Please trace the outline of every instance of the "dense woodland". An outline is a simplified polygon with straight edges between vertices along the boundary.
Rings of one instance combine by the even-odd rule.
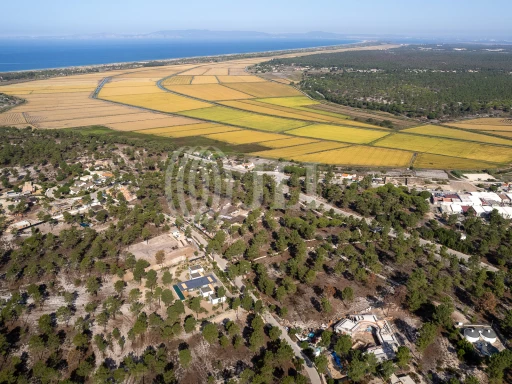
[[[328,101],[353,107],[385,111],[400,115],[433,119],[446,119],[481,114],[486,114],[502,112],[508,114],[512,105],[512,50],[506,46],[414,46],[380,51],[361,51],[320,54],[288,59],[274,59],[257,67],[264,71],[277,66],[295,66],[308,67],[300,84],[301,88],[315,98],[325,97]],[[320,68],[328,69],[328,72],[318,72]]]
[[[422,322],[416,330],[397,319],[398,330],[416,335],[411,348],[401,347],[395,360],[378,364],[374,355],[351,349],[353,340],[326,330],[319,332],[320,344],[337,352],[353,382],[365,382],[374,377],[388,379],[392,372],[406,373],[413,367],[436,383],[477,384],[479,380],[456,369],[442,373],[435,367],[441,338],[447,339],[462,367],[480,368],[496,383],[509,380],[512,356],[509,350],[484,359],[462,340],[449,316],[457,309],[476,322],[493,322],[507,339],[512,339],[509,257],[500,262],[500,273],[490,273],[480,268],[477,255],[465,265],[442,250],[437,257],[431,247],[419,245],[419,235],[437,238],[448,246],[454,223],[448,217],[446,223],[426,222],[429,195],[389,185],[372,189],[370,176],[349,185],[334,184],[330,170],[319,186],[319,194],[330,203],[376,219],[371,223],[312,205],[308,207],[299,205],[299,193],[304,190],[304,169],[299,166],[286,166],[288,192],[284,197],[286,209],[278,209],[275,191],[282,187],[271,176],[225,172],[220,161],[215,171],[222,182],[218,191],[206,179],[211,172],[193,172],[197,164],[187,159],[169,175],[173,189],[183,175],[196,174],[182,179],[188,192],[185,206],[172,199],[168,202],[185,217],[198,204],[208,212],[189,218],[212,235],[204,252],[221,255],[230,262],[226,272],[215,270],[231,292],[229,308],[245,314],[244,321],[229,321],[222,326],[197,320],[195,314],[185,316],[186,307],[196,313],[201,310],[201,300],[176,301],[171,289],[173,278],[164,269],[160,286],[155,272],[146,271],[147,263],[124,251],[125,247],[169,230],[162,213],[166,211],[165,170],[169,162],[164,150],[173,148],[173,143],[143,142],[136,138],[58,131],[41,131],[6,129],[2,133],[0,157],[5,177],[19,165],[37,167],[45,186],[85,173],[75,159],[87,155],[114,160],[116,179],[137,187],[137,201],[130,203],[100,193],[105,209],[97,213],[109,226],[103,231],[78,226],[79,217],[68,216],[64,219],[72,226],[56,235],[34,231],[28,236],[16,238],[13,244],[3,244],[0,253],[1,288],[9,293],[0,301],[0,383],[121,383],[125,382],[182,383],[307,383],[303,359],[296,358],[290,346],[280,339],[280,329],[266,325],[262,317],[266,311],[284,320],[296,317],[300,311],[329,318],[336,307],[348,307],[357,297],[376,296],[387,311],[391,303]],[[465,224],[471,245],[488,241],[486,255],[501,254],[498,242],[507,241],[510,223],[492,216],[490,224],[470,216]],[[214,191],[222,200],[250,211],[242,221],[220,223],[218,212],[209,212]],[[322,375],[327,372],[327,356],[315,356],[307,343],[300,345]],[[131,328],[125,333],[118,328],[121,306],[129,306]],[[128,290],[120,278],[128,274],[147,290],[144,296],[139,288]],[[242,294],[228,281],[242,276],[248,290]],[[47,311],[49,301],[62,297],[65,303],[54,311]],[[120,363],[105,357],[114,349],[124,351]],[[177,216],[176,225],[190,234],[184,219]],[[60,284],[63,278],[73,282],[66,290]],[[85,305],[86,316],[74,315]],[[203,165],[207,171],[215,169],[212,163]],[[397,232],[395,237],[388,236],[392,228]],[[382,276],[395,282],[391,287]],[[291,328],[290,336],[301,330]],[[303,292],[315,292],[310,298]]]

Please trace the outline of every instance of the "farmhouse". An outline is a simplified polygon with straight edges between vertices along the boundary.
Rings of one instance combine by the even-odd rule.
[[[208,287],[210,283],[211,284],[216,283],[216,278],[212,275],[209,275],[205,276],[201,276],[197,278],[194,278],[184,282],[180,283],[177,284],[179,289],[183,292],[189,292],[197,290],[204,287]]]

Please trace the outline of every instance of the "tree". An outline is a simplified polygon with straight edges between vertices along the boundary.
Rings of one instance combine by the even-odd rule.
[[[114,284],[114,288],[117,294],[121,297],[122,297],[122,294],[125,288],[126,284],[123,280],[117,280]]]
[[[341,335],[341,336],[337,338],[334,348],[334,350],[338,355],[343,356],[347,356],[352,347],[352,340],[350,336],[348,335]]]
[[[179,359],[182,366],[186,368],[188,367],[192,359],[191,353],[189,349],[183,349],[179,351]]]
[[[395,372],[396,368],[392,361],[391,360],[387,360],[387,361],[382,362],[379,368],[379,370],[383,377],[385,381],[389,380],[389,379],[394,372]]]
[[[164,285],[168,285],[172,284],[173,280],[172,274],[167,270],[165,270],[162,277],[162,282]]]
[[[282,333],[278,326],[272,326],[269,331],[269,336],[272,341],[275,341],[279,339]]]
[[[155,257],[156,263],[161,265],[161,267],[163,263],[165,258],[165,254],[163,250],[160,250],[155,253]]]
[[[91,277],[87,279],[86,284],[86,291],[91,294],[93,294],[96,296],[98,291],[100,288],[100,283],[97,277]]]
[[[184,325],[185,332],[190,333],[194,331],[196,327],[196,319],[192,316],[187,316],[185,320]]]
[[[350,287],[345,287],[342,292],[342,299],[345,301],[350,302],[352,301],[354,297],[354,293],[352,288]]]
[[[407,347],[403,346],[398,347],[398,348],[396,356],[397,360],[397,365],[401,368],[403,369],[407,367],[412,357],[410,351]]]
[[[201,298],[199,297],[194,297],[188,301],[188,305],[190,309],[196,313],[196,318],[198,315],[199,310],[200,312],[201,306]]]
[[[454,306],[449,298],[444,298],[442,303],[437,306],[434,311],[432,318],[435,323],[446,328],[450,327],[452,324],[451,315],[454,309]]]
[[[157,273],[155,270],[151,269],[146,273],[146,283],[145,285],[147,289],[148,287],[151,291],[152,292],[157,283]]]
[[[367,365],[365,361],[359,360],[357,357],[350,362],[347,373],[348,376],[352,381],[357,382],[361,381],[365,376],[367,371]]]
[[[217,289],[217,296],[220,298],[225,297],[226,293],[226,288],[225,290],[224,286],[219,286]],[[221,303],[222,309],[224,308],[224,302]]]
[[[417,347],[420,352],[424,352],[428,346],[432,344],[437,336],[438,328],[435,324],[431,323],[426,323],[419,329],[419,336],[416,342]]]
[[[62,306],[57,309],[56,314],[57,318],[60,322],[68,324],[72,314],[70,309],[66,306]]]
[[[212,323],[208,323],[203,327],[202,334],[205,339],[209,344],[213,344],[218,338],[218,334],[219,334],[217,327],[213,324]]]
[[[332,306],[328,298],[326,297],[322,297],[321,302],[322,311],[326,313],[328,313],[332,312]]]
[[[320,373],[324,373],[327,371],[328,361],[327,357],[323,354],[316,357],[315,356],[314,363]]]
[[[169,289],[165,289],[162,291],[161,298],[162,300],[165,305],[168,306],[171,304],[174,299],[174,297],[172,291]]]

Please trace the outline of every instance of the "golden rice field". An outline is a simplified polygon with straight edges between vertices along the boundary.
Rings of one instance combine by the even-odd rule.
[[[363,144],[372,142],[389,134],[388,132],[383,132],[375,130],[363,129],[330,125],[322,124],[316,124],[288,131],[286,132],[289,134],[298,136],[337,141],[349,143]]]
[[[286,107],[298,107],[302,106],[319,104],[319,102],[304,96],[297,96],[295,97],[268,98],[268,99],[264,98],[257,100],[259,101],[270,104]]]
[[[301,113],[300,111],[296,111],[292,109],[285,111],[268,107],[263,104],[257,104],[251,100],[245,101],[241,101],[236,100],[232,101],[228,101],[222,102],[220,104],[243,110],[259,113],[276,116],[310,121],[315,122],[329,122],[321,118],[321,116],[313,114],[310,115]]]
[[[183,137],[200,136],[205,136],[216,133],[240,131],[240,129],[232,127],[228,127],[220,125],[209,128],[205,128],[197,130],[183,129],[179,129],[171,130],[165,133],[158,134],[158,136],[172,137],[177,138]]]
[[[244,83],[261,82],[265,82],[265,80],[256,76],[248,75],[247,76],[233,75],[230,74],[229,76],[221,76],[223,75],[216,76],[220,83]]]
[[[177,85],[169,86],[166,88],[173,92],[203,100],[211,101],[232,100],[246,99],[252,97],[249,95],[219,84],[202,84],[200,85]]]
[[[194,76],[189,76],[183,75],[181,76],[173,76],[166,79],[161,83],[164,87],[172,85],[190,85]]]
[[[212,76],[205,75],[201,76],[194,76],[191,82],[191,84],[197,85],[198,84],[218,84],[218,80],[216,76]]]
[[[491,131],[512,131],[512,119],[498,118],[478,118],[480,119],[465,120],[461,122],[457,123],[450,123],[449,125],[454,127],[466,129],[470,130]]]
[[[156,128],[142,129],[136,130],[137,133],[142,133],[146,134],[159,135],[164,134],[170,132],[176,132],[184,130],[193,130],[198,131],[204,129],[220,127],[220,125],[213,123],[198,123],[197,122],[190,124],[184,124],[180,125],[180,124],[173,126],[164,126]]]
[[[445,169],[457,169],[468,170],[488,168],[494,168],[498,165],[482,161],[446,156],[423,153],[419,153],[416,157],[413,165],[416,168]]]
[[[220,141],[226,142],[232,144],[237,144],[262,143],[264,146],[266,141],[285,139],[288,136],[277,134],[245,130],[241,130],[241,131],[213,134],[206,136],[209,138]]]
[[[231,83],[226,85],[233,89],[252,96],[253,97],[261,98],[270,97],[298,96],[302,95],[299,91],[294,88],[290,86],[269,82],[256,82],[252,83]]]
[[[175,138],[200,136],[236,145],[255,143],[270,149],[250,154],[256,156],[352,166],[383,167],[408,167],[414,159],[415,168],[480,169],[512,162],[512,119],[498,118],[473,119],[442,126],[428,125],[409,128],[399,132],[353,120],[349,116],[314,108],[320,102],[310,99],[288,84],[288,79],[265,80],[246,71],[247,66],[266,60],[264,57],[205,64],[184,64],[113,71],[33,81],[0,87],[1,92],[26,98],[26,103],[0,115],[0,125],[24,126],[29,124],[37,128],[59,128],[104,125],[113,129]],[[90,96],[105,77],[110,77],[95,100]],[[162,84],[169,92],[159,89],[156,83],[163,79]]]
[[[512,141],[492,136],[469,132],[457,129],[448,128],[440,126],[430,125],[423,126],[415,127],[403,130],[402,132],[412,133],[430,136],[443,137],[448,138],[459,139],[478,142],[498,144],[508,145],[512,145]]]
[[[280,158],[295,159],[299,156],[322,151],[326,151],[347,146],[347,144],[328,142],[318,142],[314,143],[299,145],[288,147],[274,149],[252,153],[251,155],[256,156],[267,158],[273,158],[277,159]]]
[[[266,146],[264,147],[275,148],[282,148],[300,145],[314,143],[319,142],[318,140],[314,140],[301,138],[285,138],[287,139],[282,139],[270,141],[265,141],[262,145]]]
[[[22,113],[18,113],[14,112],[15,113],[6,113],[0,114],[0,125],[9,125],[22,124],[26,124],[27,122],[24,117]]]
[[[195,118],[222,123],[223,123],[260,130],[277,132],[300,127],[306,125],[307,123],[301,121],[263,115],[224,107],[218,106],[182,112],[179,114]]]
[[[476,143],[450,139],[425,137],[399,133],[390,135],[386,137],[374,144],[375,146],[401,149],[463,158],[493,162],[500,163],[504,163],[512,161],[512,148],[503,146]]]
[[[128,94],[103,97],[102,92],[99,93],[99,98],[124,104],[126,104],[164,112],[177,112],[205,108],[209,106],[208,103],[196,100],[163,91],[155,87],[155,93],[136,95]]]
[[[408,167],[414,153],[404,151],[385,149],[368,146],[362,146],[358,145],[349,147],[322,152],[307,154],[309,155],[296,156],[293,160],[305,162],[311,162],[327,164],[334,164],[358,166],[389,167]]]

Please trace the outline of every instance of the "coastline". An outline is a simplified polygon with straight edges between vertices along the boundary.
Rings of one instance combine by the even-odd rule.
[[[221,59],[225,61],[233,57],[241,58],[268,57],[284,54],[288,54],[308,52],[319,50],[323,50],[327,51],[352,46],[356,46],[371,43],[378,43],[378,41],[368,40],[363,40],[344,44],[325,45],[302,48],[297,48],[257,51],[241,53],[230,53],[214,55],[182,56],[184,57],[160,59],[151,59],[114,62],[98,64],[88,64],[72,66],[67,66],[32,69],[27,69],[11,71],[0,71],[0,74],[20,74],[28,72],[38,73],[50,71],[69,70],[79,71],[82,70],[92,70],[105,68],[107,71],[109,67],[115,66],[120,67],[134,66],[139,67],[145,64],[158,63],[154,66],[162,66],[167,64],[171,65],[177,62],[183,65],[183,61],[196,60],[208,60]]]

